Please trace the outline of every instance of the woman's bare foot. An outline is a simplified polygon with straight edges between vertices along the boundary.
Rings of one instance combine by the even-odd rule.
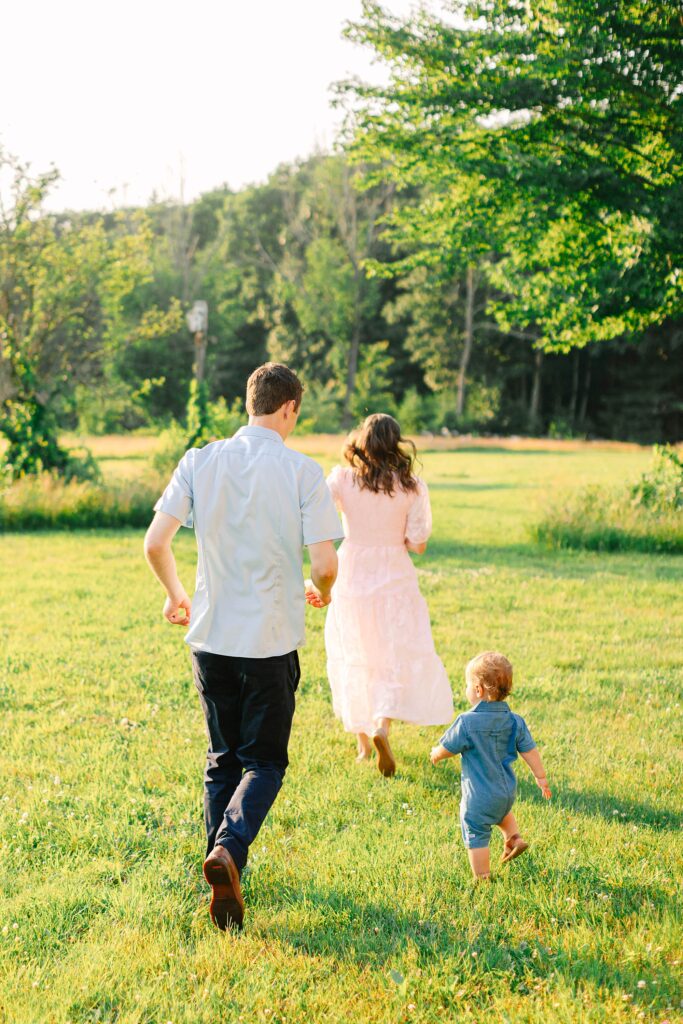
[[[372,756],[373,748],[369,737],[364,733],[359,733],[357,736],[357,750],[356,763],[361,763],[370,760]]]
[[[396,770],[396,762],[390,747],[386,730],[383,728],[377,728],[373,734],[372,741],[378,753],[378,768],[381,774],[386,777],[390,777],[394,775]]]

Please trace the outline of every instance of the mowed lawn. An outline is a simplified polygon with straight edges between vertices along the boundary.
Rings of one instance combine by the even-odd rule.
[[[452,680],[457,709],[464,710],[463,665],[486,647],[503,650],[516,666],[512,707],[525,716],[543,753],[554,796],[546,805],[521,761],[517,817],[532,848],[487,886],[473,886],[458,827],[458,759],[432,768],[427,755],[441,730],[398,726],[393,740],[400,767],[393,781],[354,763],[354,744],[332,717],[325,673],[323,614],[311,609],[288,776],[243,877],[249,913],[243,935],[220,934],[210,925],[202,862],[201,782],[205,739],[182,632],[161,620],[162,594],[142,560],[142,532],[0,536],[2,590],[0,800],[0,1021],[139,1024],[242,1022],[506,1022],[681,1021],[681,866],[683,627],[683,562],[673,557],[548,552],[531,545],[525,531],[549,493],[582,483],[634,479],[650,461],[646,451],[559,448],[537,451],[466,450],[423,455],[435,513],[434,541],[418,564],[439,650]],[[175,545],[186,586],[192,583],[194,539],[186,530]],[[497,866],[502,844],[496,835],[491,853]],[[334,464],[329,444],[321,461]]]

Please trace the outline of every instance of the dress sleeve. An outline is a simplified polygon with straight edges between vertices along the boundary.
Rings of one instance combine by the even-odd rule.
[[[524,720],[521,716],[515,715],[517,724],[516,739],[516,747],[518,752],[525,753],[535,748],[536,746],[529,729]]]
[[[344,469],[340,466],[335,466],[328,476],[326,482],[335,504],[341,505],[342,486],[344,477]]]
[[[440,744],[452,754],[460,754],[469,746],[466,725],[463,717],[461,714],[446,731],[440,739]]]
[[[304,491],[301,496],[301,509],[303,542],[306,546],[328,540],[341,540],[345,536],[329,489],[320,466],[315,466],[314,472],[308,477]]]
[[[184,526],[188,528],[193,528],[193,476],[194,456],[197,449],[190,449],[180,460],[165,490],[154,506],[154,511],[161,511],[174,517]]]
[[[423,480],[418,479],[418,489],[408,512],[406,527],[406,538],[413,544],[425,543],[430,537],[432,529],[432,515],[428,489]]]

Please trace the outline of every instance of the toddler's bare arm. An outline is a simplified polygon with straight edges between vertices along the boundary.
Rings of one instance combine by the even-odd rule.
[[[526,752],[521,752],[521,755],[533,773],[537,784],[542,791],[544,798],[548,799],[552,796],[545,773],[541,757],[536,747],[531,750]]]
[[[430,759],[433,765],[436,765],[441,760],[455,756],[453,754],[440,744],[438,744],[432,748],[430,752]]]

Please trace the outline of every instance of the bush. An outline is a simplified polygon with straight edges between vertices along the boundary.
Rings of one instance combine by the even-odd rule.
[[[656,445],[654,449],[653,465],[648,473],[643,474],[639,482],[632,488],[631,495],[634,503],[652,511],[673,512],[683,509],[683,463],[673,447]]]
[[[194,439],[188,436],[189,430],[175,420],[160,436],[160,445],[152,460],[153,468],[163,476],[168,476],[189,447],[202,447],[214,440],[232,436],[246,421],[242,400],[237,398],[230,407],[222,396],[217,401],[208,403],[204,414],[206,422],[199,436],[193,423]]]
[[[156,477],[143,483],[138,481],[105,486],[91,481],[65,481],[55,474],[44,473],[36,476],[26,476],[10,484],[0,491],[0,532],[46,530],[63,530],[95,528],[143,527],[148,525],[153,515],[153,506],[163,488],[164,481]]]
[[[683,553],[683,464],[674,449],[655,447],[652,468],[632,487],[609,488],[591,486],[565,496],[551,505],[540,522],[531,528],[535,540],[550,547],[609,551],[634,550],[646,552]]]

